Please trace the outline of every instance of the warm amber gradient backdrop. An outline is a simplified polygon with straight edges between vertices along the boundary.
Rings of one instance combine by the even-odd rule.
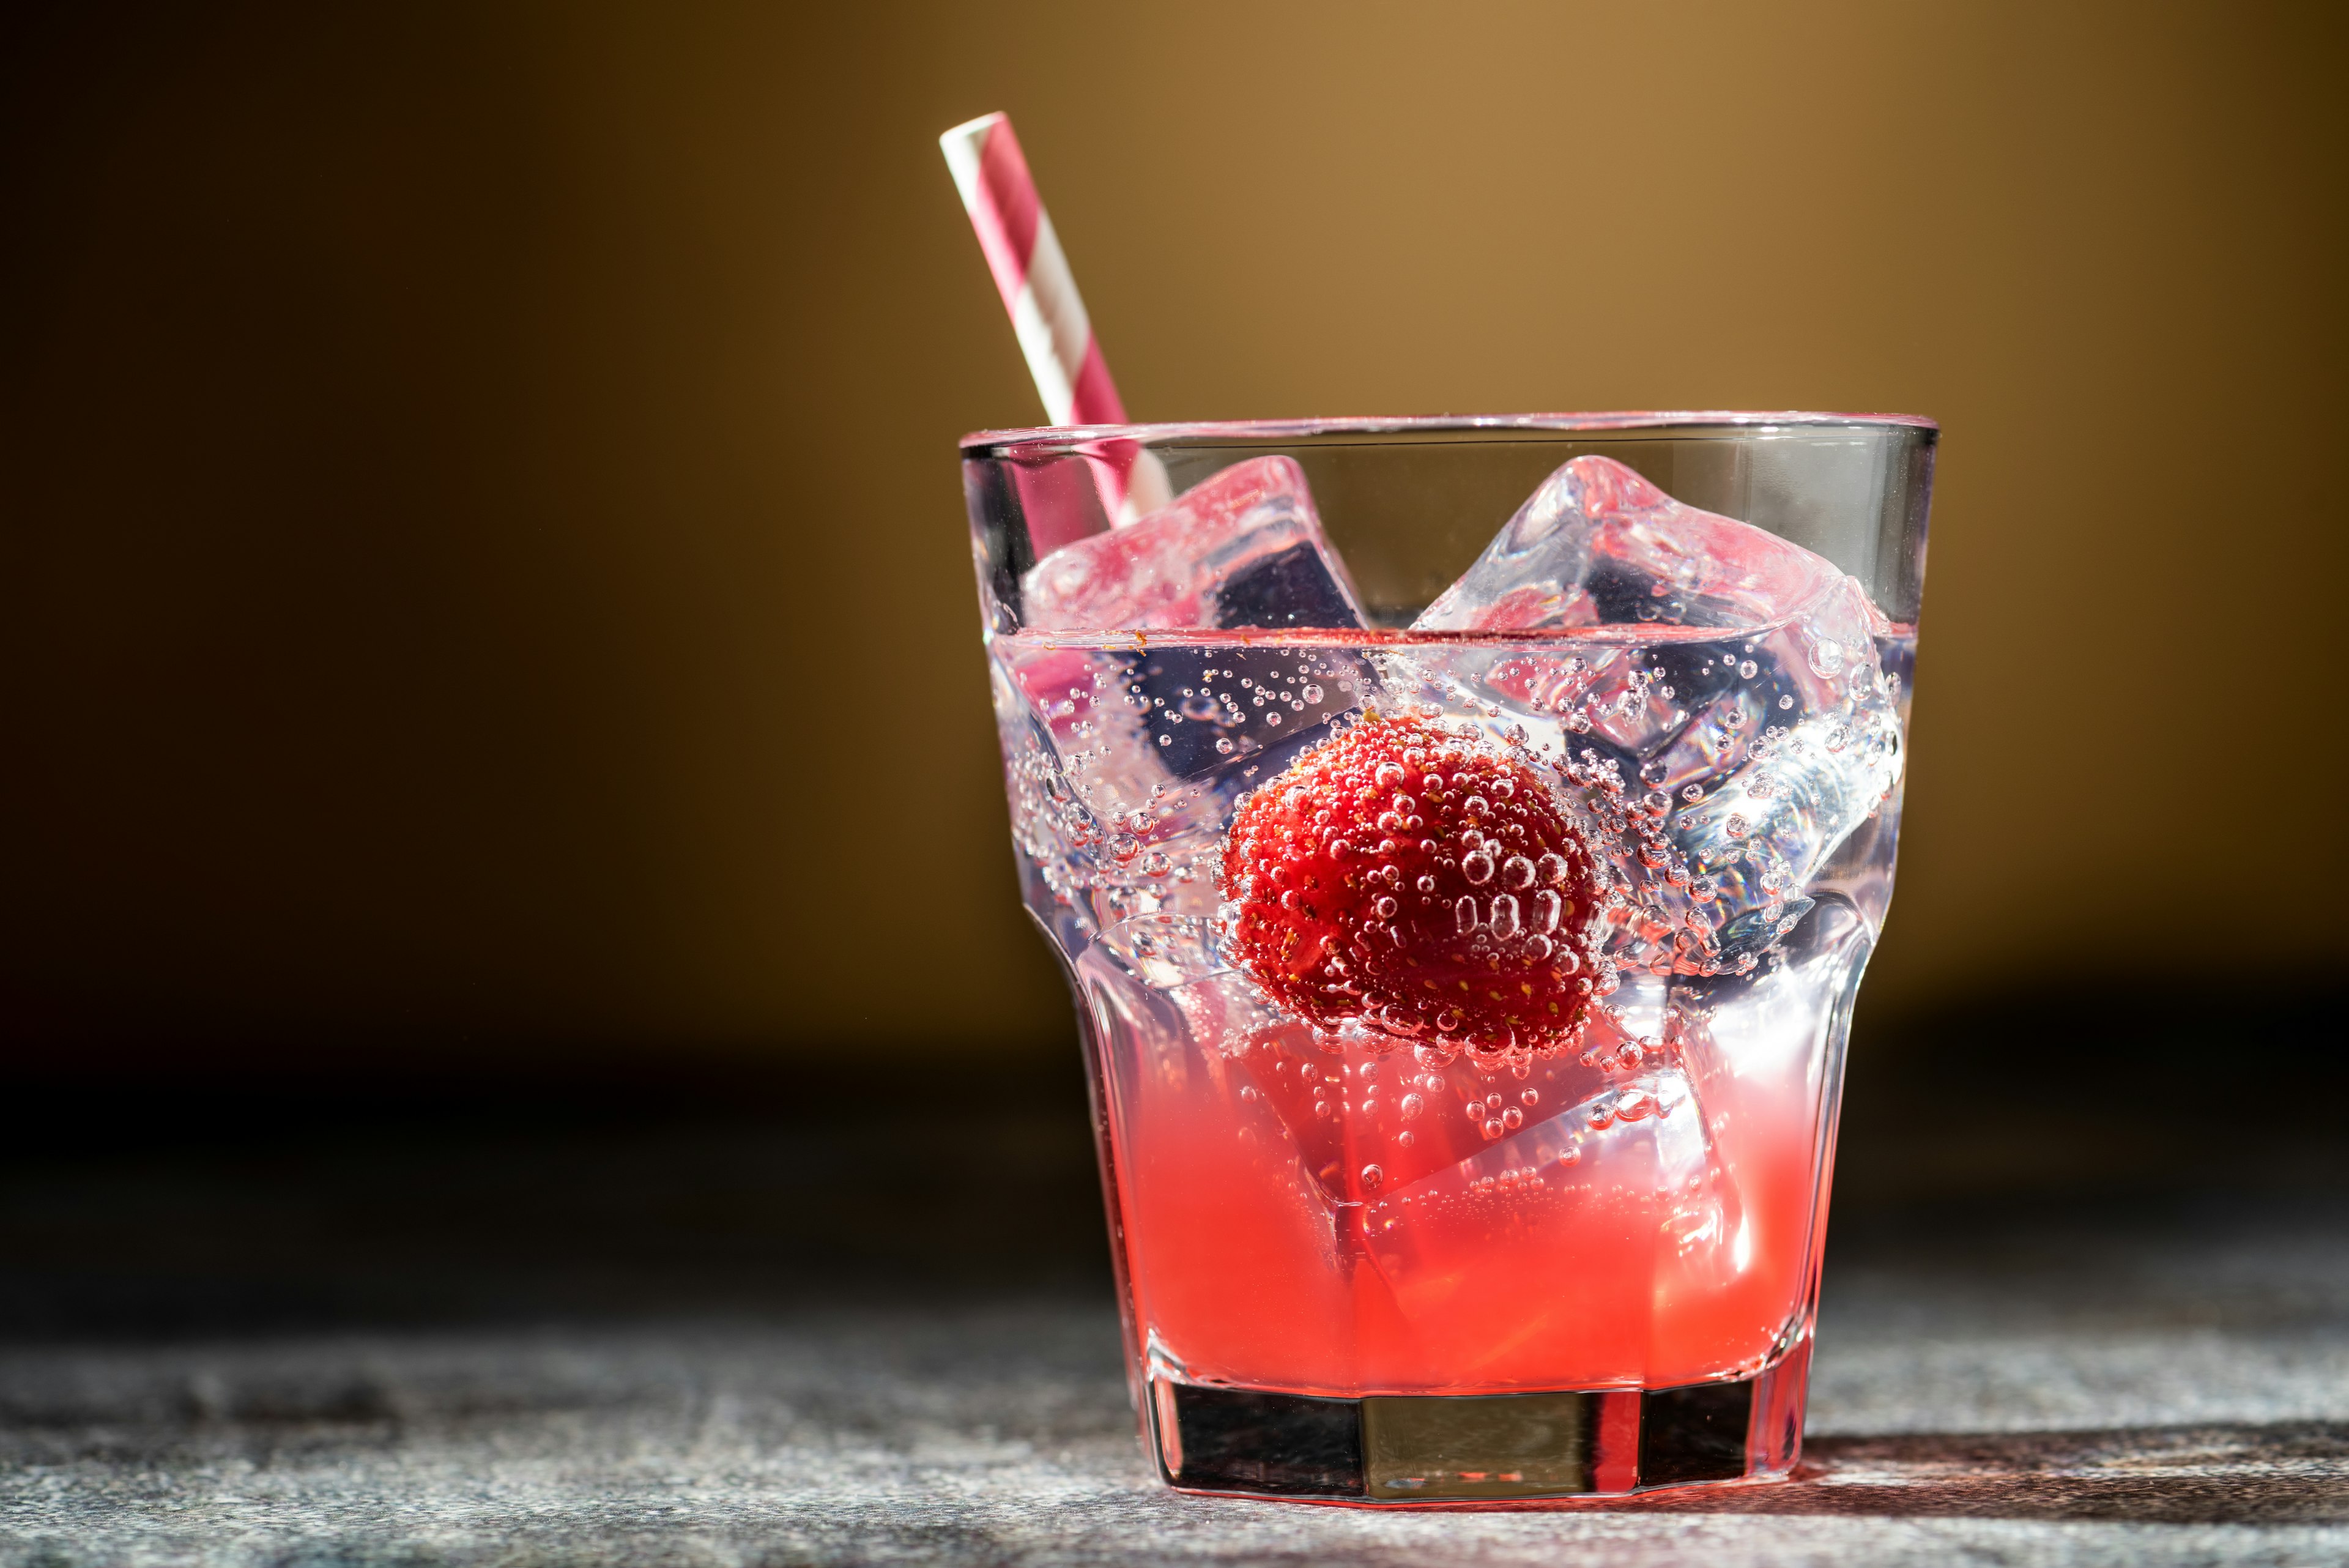
[[[230,1054],[263,1038],[369,1048],[1011,1046],[1067,1037],[1064,995],[1015,905],[976,633],[953,441],[1039,414],[933,139],[947,124],[998,107],[1013,113],[1130,406],[1139,417],[1779,406],[1922,411],[1944,421],[1901,888],[1866,1011],[1881,1017],[2054,971],[2161,977],[2207,961],[2337,962],[2344,503],[2343,30],[2319,7],[1872,4],[1840,5],[1456,5],[266,6],[52,15],[7,24],[0,314],[0,636],[5,647],[4,1022],[17,1059],[104,1037]]]

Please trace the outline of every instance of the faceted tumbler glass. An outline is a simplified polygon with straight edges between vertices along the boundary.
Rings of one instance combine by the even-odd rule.
[[[1078,1002],[1133,1390],[1144,1441],[1167,1483],[1186,1490],[1375,1505],[1524,1503],[1786,1474],[1798,1457],[1847,1022],[1891,885],[1936,427],[1922,419],[1812,414],[1671,413],[1140,426],[978,433],[961,446],[983,620],[1024,902],[1065,965]]]

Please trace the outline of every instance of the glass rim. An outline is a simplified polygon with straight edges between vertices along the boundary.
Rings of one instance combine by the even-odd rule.
[[[1896,413],[1787,410],[1645,410],[1605,412],[1542,412],[1482,415],[1370,416],[1027,427],[978,431],[960,437],[959,449],[966,458],[1022,455],[1038,451],[1119,441],[1146,445],[1187,440],[1296,441],[1329,436],[1367,436],[1490,432],[1562,432],[1710,428],[1724,432],[1762,433],[1778,426],[1907,429],[1939,433],[1940,422],[1926,417]]]

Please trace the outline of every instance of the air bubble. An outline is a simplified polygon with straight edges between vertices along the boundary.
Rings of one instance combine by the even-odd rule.
[[[1365,1190],[1375,1190],[1382,1184],[1383,1173],[1381,1168],[1376,1164],[1370,1164],[1363,1167],[1361,1173],[1361,1185]]]
[[[1505,1129],[1514,1131],[1522,1126],[1525,1119],[1523,1110],[1512,1106],[1503,1112],[1501,1121]]]
[[[1502,894],[1494,898],[1491,924],[1496,937],[1505,940],[1514,937],[1517,932],[1520,925],[1520,911],[1517,900],[1513,895]]]
[[[1391,896],[1381,896],[1373,903],[1373,909],[1381,919],[1391,919],[1398,913],[1399,906],[1397,900]]]
[[[1455,924],[1458,934],[1464,935],[1475,929],[1481,921],[1475,900],[1471,897],[1463,896],[1455,901],[1454,908]]]
[[[1526,956],[1537,962],[1549,959],[1553,950],[1553,945],[1547,936],[1536,934],[1528,938],[1526,946]]]
[[[1374,772],[1373,782],[1382,789],[1393,789],[1402,784],[1406,776],[1403,768],[1398,763],[1389,761],[1381,763]]]
[[[1737,669],[1738,675],[1744,679],[1752,679],[1758,673],[1758,664],[1754,660],[1748,658],[1738,664]]]
[[[1522,890],[1534,885],[1537,875],[1534,862],[1523,856],[1512,856],[1502,864],[1501,872],[1504,885],[1509,888]]]
[[[1490,803],[1482,795],[1472,794],[1463,802],[1463,810],[1472,815],[1485,815],[1490,814],[1491,810]]]
[[[1522,1092],[1519,1097],[1522,1104],[1529,1109],[1539,1103],[1539,1090],[1528,1088]]]
[[[1317,683],[1309,682],[1301,690],[1300,694],[1306,703],[1318,704],[1323,701],[1324,695],[1323,688]]]
[[[1147,875],[1154,877],[1164,877],[1172,869],[1173,864],[1170,857],[1163,850],[1153,850],[1143,858],[1141,869]]]
[[[1535,922],[1540,932],[1548,933],[1557,931],[1562,913],[1563,901],[1557,892],[1547,888],[1534,896]]]
[[[1565,880],[1568,872],[1568,864],[1563,857],[1554,853],[1543,855],[1537,864],[1537,877],[1545,886],[1553,886]]]
[[[1218,738],[1215,743],[1217,753],[1228,755],[1234,752],[1234,742],[1228,738]]]
[[[1463,874],[1472,885],[1483,886],[1493,877],[1495,868],[1494,858],[1481,846],[1462,858],[1461,867]]]
[[[1425,1101],[1420,1094],[1411,1093],[1404,1096],[1399,1104],[1399,1114],[1403,1120],[1416,1119],[1423,1111]]]
[[[1438,886],[1434,877],[1423,875],[1417,879],[1415,884],[1417,890],[1423,894],[1433,893]]]
[[[1783,711],[1794,709],[1795,700],[1792,694],[1782,695],[1776,706]]]

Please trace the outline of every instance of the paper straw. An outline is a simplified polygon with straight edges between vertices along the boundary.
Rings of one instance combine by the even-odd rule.
[[[1123,424],[1127,419],[1062,250],[1007,116],[994,112],[943,132],[939,141],[1051,423],[1055,425]],[[1115,522],[1129,522],[1169,499],[1166,477],[1154,454],[1119,441],[1106,461],[1095,464],[1105,508]]]

